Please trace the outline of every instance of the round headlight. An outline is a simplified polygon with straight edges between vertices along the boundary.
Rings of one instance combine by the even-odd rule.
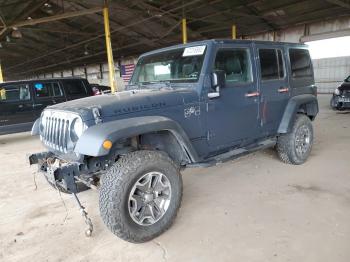
[[[77,137],[80,137],[82,134],[84,130],[84,126],[82,120],[80,118],[76,118],[74,122],[73,121],[73,125],[72,129],[74,130],[72,130]]]
[[[335,95],[340,95],[340,91],[337,87],[334,92]]]

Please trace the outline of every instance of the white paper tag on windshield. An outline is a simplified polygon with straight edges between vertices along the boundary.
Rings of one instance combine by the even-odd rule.
[[[182,56],[184,57],[189,56],[194,56],[203,55],[204,52],[206,47],[207,46],[203,45],[201,46],[197,46],[189,47],[185,48]]]

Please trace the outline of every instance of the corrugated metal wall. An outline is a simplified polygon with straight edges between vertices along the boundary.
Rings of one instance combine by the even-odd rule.
[[[346,77],[350,75],[350,57],[337,57],[335,58],[331,58],[317,59],[313,60],[314,71],[315,77],[315,81],[318,88],[318,93],[332,93],[336,87],[340,85]]]

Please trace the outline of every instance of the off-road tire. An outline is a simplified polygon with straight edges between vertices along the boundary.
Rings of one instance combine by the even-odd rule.
[[[102,175],[99,199],[100,213],[103,221],[109,230],[120,238],[133,243],[140,243],[148,241],[160,235],[172,225],[174,221],[181,203],[183,187],[181,174],[179,166],[172,161],[165,153],[158,151],[148,151],[144,150],[129,153],[118,160],[106,173]],[[158,221],[151,225],[145,226],[137,224],[131,217],[129,213],[128,206],[129,196],[131,189],[136,182],[145,174],[153,171],[163,173],[168,179],[171,185],[171,196],[169,206],[164,215]]]
[[[278,138],[276,147],[279,158],[284,162],[290,164],[298,165],[302,164],[306,161],[310,154],[312,149],[313,141],[313,129],[311,121],[306,115],[301,114],[297,114],[291,130],[289,133],[280,135]],[[296,146],[296,134],[299,128],[306,127],[310,132],[310,145],[308,149],[305,153],[301,155],[297,153]]]

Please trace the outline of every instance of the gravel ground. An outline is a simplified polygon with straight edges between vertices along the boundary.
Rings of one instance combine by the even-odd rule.
[[[335,112],[328,109],[329,96],[320,95],[320,114],[314,123],[315,135],[315,143],[310,159],[303,166],[294,166],[281,163],[272,149],[257,152],[211,168],[188,169],[183,173],[184,185],[183,203],[175,223],[168,231],[153,241],[143,244],[130,244],[119,239],[107,230],[100,219],[98,209],[98,193],[91,190],[80,194],[81,202],[86,206],[95,226],[93,237],[87,239],[84,235],[85,224],[72,198],[67,195],[60,195],[48,185],[40,174],[35,175],[35,167],[30,167],[26,161],[26,154],[43,150],[38,139],[24,133],[0,137],[1,174],[2,182],[0,186],[0,261],[186,261],[313,261],[318,262],[327,261],[350,262],[350,161],[349,157],[350,139],[350,112]]]

